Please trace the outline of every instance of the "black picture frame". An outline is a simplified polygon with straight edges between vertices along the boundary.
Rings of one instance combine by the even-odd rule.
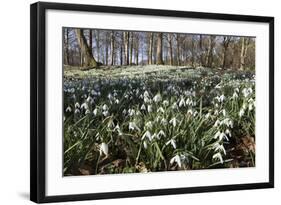
[[[235,15],[211,13],[194,12],[133,8],[90,5],[73,4],[55,3],[39,2],[31,5],[30,10],[30,102],[30,199],[35,202],[39,203],[68,201],[85,200],[91,200],[115,198],[132,197],[163,195],[221,191],[269,188],[274,188],[274,18],[261,16]],[[261,22],[269,24],[269,109],[269,122],[264,122],[269,124],[269,181],[261,183],[237,184],[214,186],[209,186],[186,188],[176,188],[152,190],[128,191],[101,193],[78,194],[70,195],[46,196],[45,187],[46,183],[45,179],[46,173],[45,159],[46,133],[45,121],[46,111],[46,95],[45,91],[46,87],[45,72],[46,74],[45,61],[46,9],[60,10],[94,12],[129,14],[174,17],[202,19],[227,20],[254,22]]]

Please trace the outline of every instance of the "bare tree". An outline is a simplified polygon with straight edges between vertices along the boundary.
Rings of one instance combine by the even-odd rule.
[[[164,64],[163,59],[162,52],[163,54],[162,49],[163,33],[158,33],[157,36],[157,63],[158,65],[162,65]]]
[[[81,52],[84,57],[84,64],[86,67],[90,67],[94,68],[98,67],[97,63],[95,59],[92,54],[92,52],[90,48],[87,44],[87,41],[85,37],[82,29],[75,29],[76,34],[77,38],[77,40],[79,44],[81,51]]]
[[[250,42],[250,39],[245,37],[241,37],[241,46],[240,61],[240,70],[244,70],[245,66],[245,58],[247,54],[247,50]]]
[[[226,61],[227,51],[232,38],[233,37],[225,36],[223,38],[222,44],[223,48],[222,59],[222,69],[225,69]]]
[[[150,33],[149,36],[149,51],[148,56],[149,62],[148,60],[149,64],[153,64],[152,58],[153,50],[153,33]]]
[[[168,36],[169,51],[170,63],[169,61],[170,65],[173,65],[173,34],[169,33]]]
[[[115,41],[114,31],[111,31],[110,38],[110,40],[111,44],[110,42],[111,47],[110,45],[111,55],[111,66],[114,65],[114,49],[115,51],[114,43],[115,45],[114,39]]]
[[[213,59],[213,49],[215,45],[215,42],[216,36],[212,35],[209,38],[208,48],[207,52],[206,61],[206,65],[211,68],[212,67]]]

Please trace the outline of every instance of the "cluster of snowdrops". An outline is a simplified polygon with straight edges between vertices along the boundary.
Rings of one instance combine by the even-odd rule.
[[[188,170],[212,168],[241,167],[255,166],[255,152],[253,146],[241,148],[245,138],[251,138],[254,144],[255,130],[255,76],[253,72],[247,71],[222,71],[205,68],[194,69],[180,68],[176,70],[162,70],[158,72],[140,73],[132,75],[110,75],[106,69],[104,75],[81,77],[65,76],[64,81],[64,175],[101,174],[147,172],[177,170]]]

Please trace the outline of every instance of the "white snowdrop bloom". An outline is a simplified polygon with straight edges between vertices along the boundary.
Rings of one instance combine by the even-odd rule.
[[[172,106],[172,109],[177,109],[178,107],[176,102],[174,102]]]
[[[242,109],[239,111],[239,116],[240,118],[244,115],[245,111],[246,110]]]
[[[232,136],[230,130],[228,129],[226,129],[225,134],[226,134],[231,137]]]
[[[193,103],[191,99],[189,98],[187,98],[186,103],[186,105],[193,105]]]
[[[222,122],[222,124],[224,124],[228,127],[229,127],[233,128],[233,121],[231,119],[227,118],[225,118]]]
[[[161,119],[161,124],[165,126],[165,124],[166,126],[168,122],[167,121],[167,120],[164,118]]]
[[[164,109],[161,107],[157,109],[157,113],[158,112],[164,113]]]
[[[128,99],[130,97],[128,96],[130,95],[126,94],[125,93],[124,98]]]
[[[223,102],[225,100],[225,96],[223,95],[222,95],[219,97],[220,101],[218,102]]]
[[[146,108],[144,104],[143,103],[140,109],[142,110],[146,110]]]
[[[229,140],[227,136],[226,136],[224,132],[221,132],[219,136],[219,140],[222,141],[224,139],[226,139],[228,142]]]
[[[168,122],[174,126],[172,127],[176,127],[177,123],[177,121],[175,117],[173,118]]]
[[[147,142],[145,141],[143,141],[143,145],[146,150],[147,148]]]
[[[96,116],[98,112],[97,108],[96,108],[93,110],[93,114]]]
[[[143,95],[143,96],[148,98],[149,96],[149,95],[148,91],[145,91]]]
[[[135,122],[129,122],[129,130],[135,130],[140,131],[140,130],[136,124]]]
[[[169,105],[169,101],[168,100],[164,100],[163,103],[164,106],[168,106]]]
[[[107,105],[105,103],[102,107],[103,110],[105,111],[109,109]]]
[[[253,110],[253,104],[251,102],[249,105],[249,111]]]
[[[152,141],[153,139],[158,137],[155,132],[151,137]]]
[[[249,98],[251,99],[248,99],[248,103],[254,103],[255,102],[253,98]]]
[[[174,164],[175,161],[180,168],[181,168],[181,160],[179,155],[174,156],[170,161],[170,164]]]
[[[120,101],[117,99],[115,99],[115,104],[119,104]]]
[[[108,98],[110,101],[113,97],[111,93],[109,93],[107,97],[108,97]]]
[[[127,110],[125,108],[122,112],[123,115],[126,115],[127,114]]]
[[[206,120],[207,119],[209,118],[211,114],[209,113],[208,112],[205,116]]]
[[[238,93],[239,93],[239,88],[235,88],[234,91]]]
[[[93,103],[93,98],[90,96],[87,96],[89,97],[85,100],[89,103]]]
[[[194,118],[198,113],[196,110],[193,114]]]
[[[244,103],[243,102],[242,109],[246,110],[247,109],[247,105],[248,104]]]
[[[146,131],[143,135],[141,139],[144,140],[146,138],[150,139],[148,140],[151,141],[152,139],[152,137],[150,132],[148,131]]]
[[[219,160],[221,164],[223,164],[223,160],[222,156],[220,152],[219,152],[215,154],[214,154],[212,158],[216,160]]]
[[[114,122],[112,121],[114,120],[109,120],[107,127],[110,128],[114,128],[115,126]]]
[[[185,101],[182,97],[179,103],[179,107],[183,107],[181,106],[185,107]]]
[[[79,112],[81,111],[77,108],[76,108],[74,113],[77,114],[81,113]]]
[[[153,99],[154,102],[157,103],[161,101],[161,99],[162,99],[160,94],[159,94],[155,95],[155,97]]]
[[[75,104],[75,108],[80,108],[80,105],[77,101]]]
[[[160,130],[157,135],[157,136],[160,140],[161,136],[165,137],[166,136],[163,130]]]
[[[219,130],[215,135],[214,138],[215,139],[219,138],[221,133]]]
[[[101,142],[100,149],[100,154],[102,154],[102,153],[106,155],[107,157],[108,155],[108,144],[107,144],[103,142],[102,144]]]
[[[106,110],[101,113],[106,117],[109,115],[109,112]]]
[[[233,99],[237,99],[238,97],[238,95],[235,91],[232,97]]]
[[[224,154],[225,155],[226,155],[226,151],[223,145],[218,143],[215,143],[214,147],[215,149],[215,151],[223,152]]]
[[[193,112],[190,108],[187,112],[187,114],[192,115],[193,115]]]
[[[142,114],[141,113],[138,109],[138,111],[136,111],[136,115],[138,116]]]
[[[129,116],[131,116],[135,115],[135,110],[133,109],[129,109],[128,112]]]
[[[249,94],[250,94],[248,89],[244,88],[242,91],[242,92],[245,98],[246,97],[247,98]]]
[[[151,121],[149,121],[144,125],[148,128],[152,128],[153,125]]]
[[[89,109],[88,108],[85,112],[85,116],[86,115],[91,113]]]
[[[150,112],[152,112],[152,106],[150,105],[147,106],[147,111]]]
[[[118,130],[116,131],[120,130],[120,127],[118,123],[113,130],[114,131],[115,131]]]
[[[149,97],[144,97],[144,103],[151,103],[151,101]]]
[[[85,110],[89,109],[89,107],[87,103],[85,101],[81,106],[81,108],[85,109]]]
[[[66,112],[71,112],[72,110],[70,106],[69,105],[66,109]]]
[[[166,141],[166,145],[167,145],[171,144],[175,150],[176,148],[176,144],[174,139],[169,140],[167,143]]]
[[[221,113],[224,115],[222,116],[226,116],[226,112],[224,108],[222,111],[221,109]]]

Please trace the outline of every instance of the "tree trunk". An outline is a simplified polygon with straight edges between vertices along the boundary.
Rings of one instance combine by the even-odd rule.
[[[93,32],[90,28],[89,33],[89,47],[91,51],[91,54],[94,55],[92,51],[93,51],[93,45],[92,40],[93,36]]]
[[[69,32],[68,28],[65,28],[65,48],[64,59],[64,63],[67,65],[69,65]]]
[[[249,44],[249,40],[251,39],[243,37],[241,39],[241,45],[242,43],[241,47],[240,62],[240,70],[244,70],[245,66],[245,60],[247,53],[248,46]]]
[[[209,43],[207,55],[206,61],[207,67],[211,67],[210,68],[212,67],[213,59],[213,51],[215,39],[217,37],[213,36],[210,36],[209,39]]]
[[[173,65],[173,46],[172,42],[173,44],[172,38],[172,34],[169,33],[168,36],[169,50],[170,64],[171,65]]]
[[[132,60],[133,62],[132,58],[133,60],[133,42],[134,44],[133,40],[134,42],[133,36],[133,32],[130,32],[130,57],[129,64],[132,65]]]
[[[180,66],[180,45],[179,47],[180,42],[178,41],[180,41],[179,34],[176,34],[177,49],[177,65]]]
[[[148,52],[149,58],[149,62],[147,63],[152,64],[153,64],[152,60],[153,48],[153,33],[150,33],[149,38],[149,54]]]
[[[225,69],[226,61],[227,49],[228,51],[229,44],[231,40],[231,37],[229,37],[225,36],[223,40],[223,46],[222,61],[222,67],[223,71]]]
[[[199,41],[200,55],[200,66],[205,66],[204,60],[203,45],[203,39],[202,35],[199,35]]]
[[[113,66],[114,62],[114,48],[115,50],[114,45],[114,33],[112,30],[110,40],[111,44],[110,42],[111,48],[110,46],[111,52],[111,66]]]
[[[163,33],[158,33],[157,36],[157,63],[158,65],[162,65],[164,64],[163,60],[162,51],[162,45]]]
[[[99,30],[96,30],[96,45],[97,49],[96,47],[97,51],[96,49],[97,53],[97,61],[100,62],[100,43]]]
[[[87,67],[94,68],[98,67],[97,63],[92,54],[92,52],[88,45],[87,46],[87,41],[83,33],[83,30],[81,29],[75,29],[75,31],[77,38],[79,46],[80,46],[81,52],[84,57],[84,66]]]
[[[129,32],[124,32],[123,35],[124,41],[123,39],[124,43],[124,47],[125,61],[126,65],[129,65]]]

